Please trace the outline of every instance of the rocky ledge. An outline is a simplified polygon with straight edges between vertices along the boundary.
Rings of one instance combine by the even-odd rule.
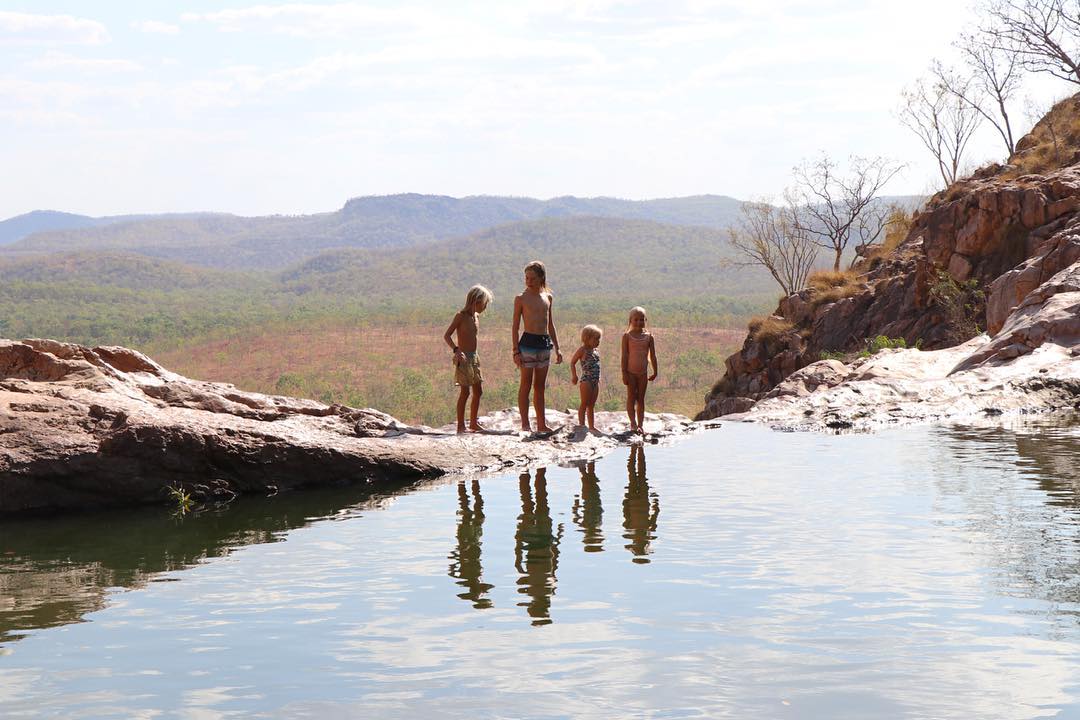
[[[992,337],[984,334],[958,346],[934,351],[912,349],[884,350],[849,364],[834,360],[821,360],[794,372],[746,412],[728,415],[725,419],[757,421],[789,429],[827,430],[867,430],[895,424],[960,420],[1019,413],[1080,410],[1080,261],[1057,273],[1025,296]],[[1012,285],[1004,275],[1001,286]]]
[[[408,426],[381,412],[240,391],[231,385],[193,380],[168,371],[141,353],[121,347],[89,347],[47,340],[0,341],[0,514],[39,510],[73,509],[166,502],[171,488],[181,488],[199,500],[227,499],[243,493],[271,493],[309,486],[374,482],[436,476],[457,471],[482,471],[517,465],[563,462],[600,456],[621,444],[641,441],[628,432],[624,414],[598,413],[599,434],[585,432],[565,413],[549,412],[549,425],[563,427],[547,438],[518,434],[517,411],[503,411],[486,417],[489,433],[459,436],[449,430]],[[688,432],[694,427],[685,417],[662,413],[645,419],[652,442]]]

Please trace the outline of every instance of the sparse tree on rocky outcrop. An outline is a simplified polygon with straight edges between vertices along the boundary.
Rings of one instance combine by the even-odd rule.
[[[900,121],[915,133],[935,158],[945,187],[954,183],[958,176],[963,155],[969,142],[983,117],[971,102],[965,99],[965,95],[973,95],[973,80],[969,75],[965,78],[947,70],[935,63],[931,71],[936,77],[932,80],[921,78],[911,87],[902,92],[903,103],[899,113]]]
[[[776,206],[764,200],[745,202],[740,209],[741,216],[735,227],[728,229],[731,245],[748,259],[741,265],[759,265],[765,268],[781,287],[785,296],[802,289],[817,256],[817,247],[810,236],[802,230],[795,218],[796,212],[792,198],[788,196],[784,205]]]
[[[882,233],[888,214],[888,207],[877,201],[883,188],[904,166],[881,157],[869,159],[852,156],[846,176],[839,174],[835,163],[823,154],[817,159],[796,167],[794,171],[796,183],[792,203],[797,209],[792,220],[800,232],[821,248],[832,251],[834,255],[834,271],[839,271],[841,258],[852,240],[861,245],[873,243]]]
[[[980,14],[987,19],[981,30],[992,48],[1007,52],[1016,52],[1021,66],[1034,72],[1044,72],[1080,86],[1080,0],[988,0],[983,4]]]
[[[1006,159],[1016,151],[1008,109],[1008,103],[1020,87],[1021,71],[1018,51],[1014,48],[996,48],[989,37],[982,34],[964,34],[954,45],[962,54],[965,62],[973,74],[970,82],[951,83],[950,73],[938,74],[939,81],[946,83],[949,90],[966,102],[996,129],[1007,148]],[[987,104],[993,107],[987,110]]]

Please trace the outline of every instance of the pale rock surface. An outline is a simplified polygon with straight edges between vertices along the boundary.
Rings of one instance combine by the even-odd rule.
[[[625,414],[597,413],[598,434],[575,427],[576,414],[548,412],[548,425],[564,427],[547,438],[519,434],[517,411],[504,411],[485,418],[490,434],[458,436],[448,429],[411,427],[379,411],[241,391],[231,385],[193,380],[171,372],[136,351],[118,347],[91,348],[48,340],[0,341],[0,513],[165,502],[169,486],[180,486],[200,499],[227,499],[241,493],[271,493],[307,486],[373,482],[437,476],[450,472],[493,470],[514,465],[558,463],[597,457],[624,443],[642,441],[627,433]],[[648,415],[645,425],[654,442],[695,428],[684,416]]]

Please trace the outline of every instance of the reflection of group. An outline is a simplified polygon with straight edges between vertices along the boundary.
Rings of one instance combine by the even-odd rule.
[[[525,608],[535,626],[552,622],[550,615],[551,600],[556,588],[556,575],[564,532],[563,524],[553,522],[547,490],[546,468],[538,468],[531,474],[527,471],[519,476],[521,509],[516,528],[514,553],[518,592],[527,596],[519,605]],[[458,595],[478,609],[493,607],[490,592],[494,586],[483,581],[481,555],[484,515],[479,481],[460,480],[457,487],[459,503],[456,546],[450,555],[449,575],[465,590]],[[635,563],[649,563],[651,542],[655,539],[659,512],[659,497],[650,489],[646,475],[644,449],[640,446],[632,446],[628,463],[628,480],[623,499],[623,537]],[[595,472],[595,462],[580,464],[581,492],[573,499],[572,516],[582,535],[584,552],[602,552],[604,539],[602,527],[603,513],[599,480]]]

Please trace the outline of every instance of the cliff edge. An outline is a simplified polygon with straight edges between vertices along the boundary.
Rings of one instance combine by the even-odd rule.
[[[775,420],[778,396],[793,399],[818,391],[824,392],[872,372],[881,383],[916,383],[915,378],[947,380],[957,392],[948,392],[956,402],[965,393],[984,393],[982,382],[967,386],[961,373],[978,370],[992,386],[1007,384],[1022,396],[1026,381],[1058,377],[1067,395],[1007,403],[1007,408],[1035,410],[1069,406],[1080,345],[1080,153],[1071,155],[1065,165],[1039,174],[1020,174],[1026,157],[1046,149],[1038,143],[1043,131],[1038,125],[1007,165],[989,166],[934,196],[915,217],[905,239],[893,251],[854,264],[852,280],[840,292],[830,287],[812,287],[782,298],[774,314],[750,332],[741,350],[726,359],[724,376],[706,397],[699,420],[734,414],[750,419],[765,419],[757,403],[768,399]],[[870,363],[864,358],[848,363],[823,358],[851,357],[880,335],[919,350],[887,351],[891,364]],[[1080,118],[1079,95],[1058,107]],[[942,417],[949,407],[943,404],[931,417]],[[913,384],[906,390],[915,398],[922,391]],[[1021,359],[1036,352],[1046,362]],[[893,378],[885,368],[905,368]],[[959,402],[956,413],[969,406]],[[982,394],[985,404],[995,397]]]

